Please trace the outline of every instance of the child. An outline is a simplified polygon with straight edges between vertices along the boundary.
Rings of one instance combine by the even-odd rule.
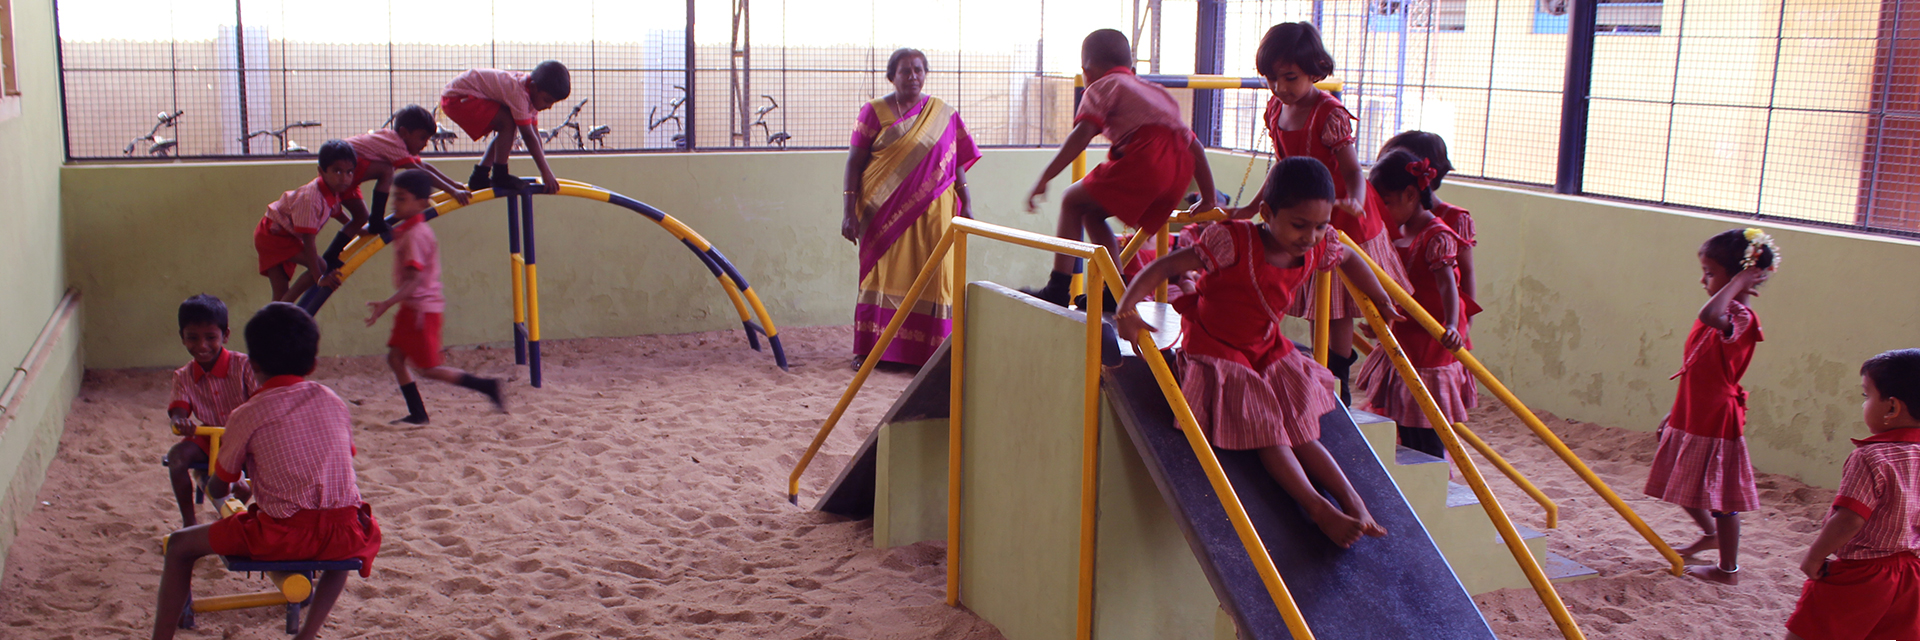
[[[395,293],[387,300],[367,302],[371,312],[365,323],[370,327],[391,307],[399,305],[388,344],[390,351],[388,359],[409,409],[409,415],[395,421],[424,426],[429,420],[424,402],[407,367],[409,359],[422,376],[474,390],[486,395],[499,411],[506,412],[498,379],[478,377],[444,364],[441,348],[442,313],[445,303],[442,294],[437,240],[431,228],[417,216],[427,208],[434,181],[425,171],[410,168],[393,179],[395,217],[398,222],[393,231]]]
[[[1116,261],[1121,249],[1105,220],[1112,216],[1144,233],[1156,233],[1187,194],[1190,178],[1199,183],[1199,211],[1215,208],[1216,191],[1202,145],[1185,124],[1175,99],[1163,88],[1134,77],[1132,55],[1126,36],[1114,29],[1100,29],[1083,40],[1082,63],[1087,86],[1075,119],[1075,127],[1029,194],[1028,211],[1037,212],[1037,200],[1046,194],[1048,182],[1073,162],[1097,133],[1112,142],[1109,158],[1068,189],[1063,196],[1057,236],[1078,241],[1084,232],[1091,242],[1106,246]],[[1076,258],[1057,254],[1048,284],[1031,295],[1057,305],[1067,305]]]
[[[1872,436],[1854,441],[1858,448],[1847,457],[1838,495],[1821,531],[1802,560],[1801,568],[1808,578],[1794,612],[1786,624],[1791,638],[1826,639],[1920,639],[1920,509],[1915,493],[1920,490],[1920,418],[1915,415],[1916,404],[1920,404],[1920,349],[1902,349],[1879,354],[1862,365],[1863,415]],[[1838,560],[1827,560],[1837,552]]]
[[[1463,243],[1458,234],[1428,211],[1433,205],[1431,187],[1437,173],[1428,162],[1404,150],[1394,150],[1378,160],[1370,175],[1370,185],[1379,194],[1383,222],[1401,231],[1392,243],[1413,284],[1409,292],[1424,310],[1445,326],[1445,334],[1437,341],[1415,320],[1392,322],[1390,331],[1449,422],[1465,421],[1468,409],[1478,405],[1477,384],[1451,352],[1464,344],[1459,330],[1462,320],[1479,311],[1458,294],[1457,248]],[[1360,367],[1358,387],[1369,391],[1368,409],[1397,422],[1401,444],[1437,457],[1448,458],[1441,440],[1385,350],[1375,350]]]
[[[1477,282],[1475,276],[1473,253],[1477,243],[1477,232],[1472,217],[1467,210],[1440,200],[1436,192],[1430,212],[1458,234],[1464,242],[1459,247],[1458,259],[1460,276],[1459,289],[1465,298],[1477,301]],[[1428,162],[1435,173],[1431,189],[1437,192],[1445,176],[1454,168],[1450,161],[1445,141],[1440,135],[1411,129],[1391,137],[1379,150],[1378,155],[1382,158],[1394,149],[1403,149]],[[1470,332],[1467,327],[1468,322],[1463,319],[1461,330],[1467,345],[1471,346]],[[1377,195],[1369,189],[1369,199],[1377,199]],[[1369,212],[1373,204],[1369,202]]]
[[[1685,557],[1715,547],[1719,548],[1718,566],[1688,566],[1688,575],[1733,586],[1738,582],[1739,513],[1757,508],[1759,501],[1744,437],[1746,392],[1738,384],[1763,336],[1757,316],[1745,303],[1778,266],[1778,255],[1769,236],[1757,229],[1733,229],[1713,236],[1701,246],[1698,256],[1703,274],[1700,281],[1711,298],[1701,309],[1687,338],[1682,367],[1674,376],[1680,381],[1673,407],[1660,426],[1660,439],[1644,493],[1682,507],[1704,533],[1695,543],[1678,550]]]
[[[1314,272],[1337,267],[1384,310],[1391,310],[1386,295],[1365,263],[1326,236],[1335,191],[1326,168],[1312,159],[1286,158],[1276,165],[1268,182],[1263,224],[1232,220],[1205,228],[1194,246],[1175,251],[1149,265],[1128,288],[1114,316],[1121,334],[1131,339],[1148,328],[1133,307],[1170,275],[1201,271],[1194,293],[1173,299],[1182,316],[1186,365],[1181,390],[1214,446],[1232,450],[1256,449],[1265,468],[1334,543],[1346,548],[1365,536],[1385,536],[1329,452],[1319,442],[1319,417],[1338,408],[1332,373],[1295,349],[1280,330],[1283,307]],[[1331,503],[1314,488],[1315,481],[1329,490],[1340,504]]]
[[[320,337],[318,327],[305,311],[290,303],[276,302],[261,308],[244,328],[257,374],[264,379],[255,395],[232,412],[214,471],[217,479],[231,484],[244,468],[251,476],[254,504],[247,510],[209,524],[180,529],[168,536],[153,633],[154,638],[171,638],[190,593],[193,564],[209,554],[245,556],[258,560],[361,560],[360,576],[368,577],[382,538],[379,526],[358,490],[352,459],[351,421],[347,406],[329,387],[303,379],[313,370]],[[348,577],[345,571],[327,571],[319,578],[300,638],[314,638],[325,622]]]
[[[357,161],[352,147],[343,140],[330,140],[321,146],[318,158],[319,177],[297,189],[285,192],[279,200],[269,206],[254,232],[254,239],[259,258],[259,272],[269,278],[274,301],[293,302],[318,280],[327,286],[337,286],[337,281],[315,245],[315,237],[328,218],[338,219],[351,231],[356,232],[359,225],[342,211],[341,197],[351,185]],[[295,269],[303,264],[309,267],[296,283],[288,284]]]
[[[1274,94],[1267,105],[1264,117],[1277,157],[1305,156],[1320,160],[1332,172],[1336,193],[1333,227],[1347,233],[1401,288],[1408,288],[1407,276],[1385,233],[1385,226],[1378,216],[1366,214],[1360,190],[1362,176],[1354,145],[1353,117],[1334,96],[1313,86],[1334,72],[1334,61],[1324,47],[1316,29],[1310,23],[1282,23],[1269,29],[1256,52],[1256,67]],[[1349,372],[1356,359],[1352,347],[1353,319],[1362,315],[1359,307],[1336,282],[1332,289],[1328,366],[1342,384],[1341,400],[1351,403]],[[1315,313],[1309,288],[1302,288],[1302,295],[1293,302],[1289,314],[1311,319]],[[1262,201],[1259,193],[1233,215],[1237,218],[1252,218]]]
[[[354,221],[336,235],[324,256],[330,268],[339,269],[342,265],[338,256],[359,230],[358,222],[365,222],[367,231],[384,236],[389,230],[385,218],[390,185],[396,168],[419,168],[429,172],[437,186],[463,205],[470,201],[470,194],[459,184],[453,181],[431,165],[424,163],[418,155],[429,143],[438,126],[431,112],[417,105],[408,105],[394,114],[391,129],[383,129],[347,138],[355,153],[356,167],[349,191],[344,195],[342,203]],[[377,180],[370,210],[362,199],[359,185],[369,179]]]
[[[228,310],[220,299],[202,293],[187,299],[178,308],[179,335],[193,361],[174,372],[168,416],[175,432],[185,437],[170,449],[166,458],[175,495],[185,528],[197,524],[193,500],[194,489],[190,471],[193,466],[208,464],[209,438],[193,435],[197,425],[226,426],[230,413],[252,395],[258,384],[247,354],[226,350],[224,346],[229,336]]]
[[[536,135],[537,113],[570,96],[570,75],[568,69],[557,61],[548,60],[538,64],[532,72],[525,74],[494,69],[469,69],[445,86],[441,100],[442,110],[474,140],[478,141],[490,133],[496,136],[466,184],[470,190],[497,188],[503,191],[519,191],[526,187],[526,181],[508,173],[508,156],[513,147],[516,131],[541,173],[545,193],[558,193],[559,184],[547,163],[540,138]]]

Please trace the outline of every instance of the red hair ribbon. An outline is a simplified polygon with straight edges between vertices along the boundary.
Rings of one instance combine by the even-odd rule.
[[[1406,170],[1416,178],[1418,187],[1423,190],[1430,189],[1433,181],[1438,178],[1438,171],[1432,168],[1429,160],[1422,159],[1406,164]]]

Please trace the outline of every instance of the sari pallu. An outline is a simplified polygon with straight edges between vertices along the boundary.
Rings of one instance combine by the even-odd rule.
[[[960,210],[955,186],[959,173],[981,157],[956,110],[929,95],[902,115],[895,115],[885,99],[870,101],[862,110],[850,144],[868,147],[873,155],[863,174],[859,205],[863,223],[859,246],[860,282],[855,314],[855,353],[868,354],[900,307],[913,282]],[[882,356],[883,360],[922,366],[950,333],[953,293],[950,275],[952,256],[944,257],[925,293],[914,305],[897,335]]]

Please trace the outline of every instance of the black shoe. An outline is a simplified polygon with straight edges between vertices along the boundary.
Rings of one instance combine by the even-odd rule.
[[[1118,303],[1112,296],[1110,292],[1103,292],[1103,297],[1105,306],[1102,313],[1109,314],[1114,313],[1118,311]],[[1073,306],[1083,310],[1088,309],[1087,304],[1087,298],[1084,294],[1073,298]]]
[[[1051,272],[1047,285],[1037,290],[1022,289],[1018,291],[1051,304],[1064,307],[1069,303],[1072,274],[1057,272]]]
[[[482,380],[479,384],[479,389],[492,403],[498,412],[503,413],[507,413],[507,409],[505,404],[500,382],[498,379],[487,378]]]
[[[530,183],[526,179],[508,174],[498,173],[492,177],[493,187],[496,193],[517,193],[525,190]]]
[[[470,192],[483,190],[492,188],[493,184],[490,175],[490,169],[484,165],[477,165],[471,175],[467,184],[467,188]]]

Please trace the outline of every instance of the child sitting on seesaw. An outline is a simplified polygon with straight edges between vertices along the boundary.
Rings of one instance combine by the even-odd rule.
[[[224,349],[229,335],[228,310],[220,299],[201,293],[184,301],[178,309],[179,336],[193,360],[174,372],[168,415],[174,432],[185,437],[168,451],[166,460],[175,496],[181,512],[184,527],[197,525],[193,499],[194,489],[190,471],[195,465],[207,465],[211,446],[209,437],[193,435],[197,426],[225,426],[232,411],[253,395],[258,383],[247,355]]]
[[[1186,364],[1181,390],[1212,445],[1227,450],[1256,450],[1265,469],[1334,543],[1347,548],[1364,536],[1386,536],[1331,455],[1319,441],[1321,415],[1342,409],[1334,389],[1337,381],[1328,369],[1299,352],[1279,328],[1287,305],[1315,272],[1337,268],[1393,320],[1391,302],[1365,262],[1329,238],[1335,188],[1326,166],[1311,158],[1292,157],[1277,163],[1268,181],[1261,225],[1235,219],[1206,227],[1194,246],[1174,251],[1148,265],[1128,287],[1114,316],[1122,336],[1132,340],[1149,327],[1133,307],[1173,274],[1201,272],[1192,294],[1175,297],[1172,304],[1182,315]],[[1315,481],[1328,489],[1339,503],[1331,503],[1314,488]]]
[[[231,413],[213,474],[220,482],[238,481],[242,469],[251,474],[254,504],[248,509],[210,524],[187,527],[168,536],[153,633],[154,638],[172,638],[190,593],[193,564],[209,554],[249,557],[261,561],[288,560],[315,561],[360,559],[362,577],[368,576],[382,539],[380,529],[358,489],[352,459],[354,452],[348,407],[330,388],[303,378],[313,371],[321,335],[309,314],[291,303],[275,302],[260,309],[244,328],[256,374],[263,379],[254,396]],[[345,570],[324,571],[314,589],[310,610],[297,638],[315,638],[348,579]]]
[[[354,174],[342,199],[342,205],[355,221],[365,222],[365,231],[384,236],[389,230],[385,217],[392,180],[397,169],[418,168],[429,172],[437,186],[463,205],[469,203],[470,195],[463,187],[419,157],[439,127],[431,112],[421,106],[410,104],[393,114],[392,127],[345,138],[353,149],[356,161]],[[343,267],[339,255],[359,230],[358,222],[352,222],[338,233],[323,256],[331,270]],[[376,181],[370,209],[364,200],[359,185],[370,179]]]
[[[445,86],[441,99],[442,110],[473,140],[478,141],[490,134],[495,135],[479,165],[474,168],[466,187],[471,190],[494,188],[504,192],[517,192],[527,187],[524,179],[509,174],[508,159],[517,133],[540,172],[545,193],[558,193],[559,184],[546,159],[541,140],[536,132],[537,113],[570,96],[570,72],[563,64],[549,59],[538,64],[530,74],[483,68],[469,69]]]
[[[328,218],[339,219],[345,226],[344,232],[358,233],[360,224],[342,211],[341,198],[350,186],[357,162],[352,146],[342,140],[330,140],[321,146],[318,156],[319,177],[296,189],[285,193],[269,207],[254,230],[254,241],[259,257],[259,272],[269,279],[274,301],[294,302],[317,281],[325,286],[337,286],[338,282],[316,247],[315,237]],[[308,271],[292,282],[293,273],[301,265],[307,265]]]

